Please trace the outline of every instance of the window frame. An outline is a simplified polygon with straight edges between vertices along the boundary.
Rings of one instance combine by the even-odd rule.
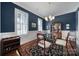
[[[29,14],[28,13],[21,10],[17,8],[15,8],[15,31],[17,35],[21,35],[29,33],[28,32],[28,20]],[[20,18],[21,17],[19,22],[17,22],[18,14],[21,14]],[[17,25],[21,26],[19,28],[19,29],[17,29]],[[18,30],[21,32],[19,33],[18,34]],[[25,27],[25,30],[22,28]],[[24,33],[24,31],[25,31],[25,32]]]
[[[43,20],[40,18],[38,18],[38,31],[43,31],[43,24],[42,26]]]

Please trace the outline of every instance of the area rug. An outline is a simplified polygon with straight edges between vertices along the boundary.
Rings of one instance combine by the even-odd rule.
[[[40,48],[42,47],[36,46],[31,48],[30,51],[33,57],[34,56],[59,56],[68,55],[64,53],[63,52],[63,46],[57,45],[55,45],[55,46],[47,48],[47,50],[46,48],[44,53],[44,48]]]
[[[60,45],[56,45],[54,39],[52,42],[50,39],[50,41],[52,44],[50,47],[44,50],[45,49],[39,46],[35,46],[31,48],[29,49],[31,50],[29,50],[32,56],[75,56],[79,55],[79,54],[75,53],[76,54],[72,54],[72,53],[69,55],[66,49],[62,48],[64,47]]]
[[[44,50],[45,49],[39,46],[32,47],[30,50],[31,55],[34,56],[78,56],[79,54],[75,53],[77,54],[71,54],[73,53],[70,54],[66,53],[68,52],[64,50],[63,47],[63,46],[58,45],[55,45],[51,46],[48,48]]]

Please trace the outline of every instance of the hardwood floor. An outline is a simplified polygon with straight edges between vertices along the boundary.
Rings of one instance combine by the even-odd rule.
[[[20,46],[18,49],[18,51],[21,56],[30,56],[31,54],[29,51],[30,47],[31,49],[32,47],[37,45],[37,39],[33,40]],[[18,56],[18,53],[17,55],[16,50],[15,50],[13,51],[12,51],[7,54],[4,55],[8,56]],[[68,50],[69,48],[68,52],[73,52],[69,50],[71,49],[72,51],[72,48],[71,44],[68,43]],[[74,44],[74,42],[72,42],[73,46]],[[76,46],[74,46],[74,47],[75,47]]]
[[[30,48],[38,44],[36,43],[37,41],[37,39],[36,39],[34,40],[33,40],[29,42],[22,45],[18,48],[18,52],[19,52],[21,56],[29,56],[30,55],[29,50]],[[12,51],[7,54],[4,55],[6,56],[18,56],[18,53],[17,55],[16,50],[14,50]]]

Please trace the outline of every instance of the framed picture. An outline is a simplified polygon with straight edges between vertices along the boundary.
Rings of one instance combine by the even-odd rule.
[[[32,27],[35,28],[36,28],[36,23],[34,22],[32,22]]]

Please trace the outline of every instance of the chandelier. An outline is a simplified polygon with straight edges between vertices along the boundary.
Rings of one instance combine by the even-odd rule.
[[[45,17],[46,22],[47,21],[51,21],[55,19],[55,16],[51,16],[51,15],[47,17]]]

